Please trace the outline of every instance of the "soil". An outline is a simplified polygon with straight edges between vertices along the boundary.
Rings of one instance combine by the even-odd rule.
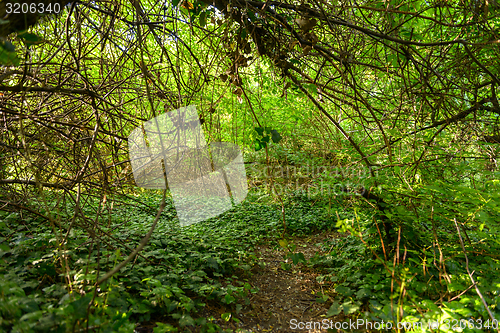
[[[244,333],[249,332],[327,332],[327,330],[319,327],[315,329],[299,329],[297,323],[316,322],[317,327],[323,320],[342,321],[343,315],[327,318],[326,314],[331,303],[330,299],[322,304],[316,301],[323,293],[329,295],[331,299],[334,294],[332,284],[317,281],[318,273],[302,264],[294,265],[288,270],[283,270],[281,264],[284,260],[285,251],[280,247],[267,244],[256,248],[256,254],[262,263],[253,269],[253,273],[248,282],[260,290],[250,298],[250,304],[243,307],[239,314],[232,314],[239,320],[239,324],[233,320],[225,321],[221,320],[221,314],[230,311],[221,306],[207,306],[201,315],[205,317],[213,316],[217,321],[213,321],[222,328]],[[295,252],[302,252],[306,260],[310,259],[317,252],[322,253],[320,245],[329,239],[339,237],[338,233],[330,232],[306,237],[296,238],[291,241],[297,247]]]

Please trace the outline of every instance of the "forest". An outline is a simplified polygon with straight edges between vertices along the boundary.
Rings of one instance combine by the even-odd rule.
[[[0,0],[0,332],[379,332],[500,332],[500,103],[500,2],[494,0],[131,0]]]

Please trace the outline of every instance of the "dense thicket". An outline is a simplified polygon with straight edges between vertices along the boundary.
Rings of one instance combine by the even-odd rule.
[[[67,255],[69,234],[79,231],[91,238],[89,256],[96,250],[98,263],[102,244],[114,249],[110,215],[115,199],[153,212],[157,203],[130,196],[141,192],[134,185],[128,155],[127,136],[140,124],[164,112],[196,103],[207,141],[231,141],[241,146],[248,161],[257,160],[274,168],[256,173],[271,183],[265,188],[276,195],[282,208],[281,225],[286,226],[285,209],[288,196],[276,188],[284,183],[283,175],[273,171],[278,167],[311,165],[363,170],[360,178],[348,173],[315,175],[309,183],[337,185],[353,194],[365,189],[364,198],[379,212],[360,226],[339,217],[338,226],[356,236],[360,231],[369,238],[366,252],[386,262],[383,269],[392,270],[414,252],[431,250],[438,279],[452,283],[441,248],[447,247],[452,255],[484,255],[496,261],[499,207],[498,183],[500,62],[500,5],[495,1],[397,1],[300,1],[188,0],[160,3],[153,1],[60,1],[61,13],[9,14],[5,1],[0,6],[0,209],[20,219],[31,216],[55,233],[58,254],[56,268],[69,287],[75,284],[74,269]],[[2,242],[12,244],[15,231],[2,230]],[[484,319],[493,317],[481,295]],[[85,281],[81,290],[96,283],[98,274]],[[332,193],[324,194],[330,216]],[[404,285],[405,278],[393,273],[392,278]],[[426,296],[438,300],[443,295],[436,291]],[[118,247],[133,252],[123,240]]]

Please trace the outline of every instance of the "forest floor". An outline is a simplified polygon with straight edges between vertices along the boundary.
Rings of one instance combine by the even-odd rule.
[[[262,264],[255,266],[248,281],[253,286],[259,288],[259,292],[253,295],[249,305],[244,305],[240,313],[235,315],[239,322],[218,320],[214,322],[223,329],[227,329],[239,332],[326,332],[326,329],[298,329],[297,323],[315,322],[319,323],[325,320],[342,321],[343,314],[336,317],[325,318],[329,303],[317,303],[318,295],[328,294],[331,289],[330,283],[318,282],[315,278],[320,274],[302,264],[294,265],[288,270],[282,270],[281,263],[285,261],[283,248],[274,246],[270,242],[256,247],[256,254]],[[310,259],[316,252],[323,253],[321,246],[324,242],[342,236],[335,232],[323,232],[319,234],[292,238],[291,242],[297,246],[297,252],[302,252],[306,260]],[[219,305],[207,305],[201,315],[207,317],[221,318],[221,314],[230,311]]]

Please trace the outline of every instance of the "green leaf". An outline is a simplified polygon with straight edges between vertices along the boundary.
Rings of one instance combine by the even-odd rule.
[[[20,60],[15,52],[11,52],[6,49],[6,45],[7,43],[11,45],[13,45],[11,43],[7,42],[4,44],[0,44],[0,65],[10,66],[15,65],[13,66],[18,66],[20,62]]]
[[[363,288],[356,293],[356,298],[359,299],[367,298],[367,297],[371,296],[371,294],[370,290]]]
[[[207,259],[207,261],[208,267],[209,267],[217,271],[219,270],[219,266],[217,260],[215,258],[211,257]]]
[[[15,52],[15,48],[14,46],[11,42],[7,41],[6,41],[2,44],[0,44],[1,45],[2,45],[4,49],[8,52]]]
[[[342,305],[338,305],[340,304],[336,301],[335,300],[327,312],[326,316],[329,317],[337,315],[343,310]]]
[[[165,301],[166,305],[166,309],[167,313],[169,313],[176,309],[178,304],[177,302],[173,302],[168,299]]]
[[[160,333],[173,332],[177,332],[178,330],[178,329],[169,324],[161,323],[162,322],[158,322],[156,323],[157,327],[154,327],[153,330],[154,333]]]
[[[199,16],[199,23],[201,27],[205,27],[207,22],[207,12],[202,12]]]
[[[34,34],[25,32],[23,33],[18,35],[18,37],[24,40],[27,45],[39,44],[44,42],[44,40],[38,36]]]
[[[370,305],[370,309],[373,311],[379,311],[384,307],[377,301],[375,300],[371,300],[369,301]]]
[[[186,314],[183,314],[179,321],[179,325],[182,327],[189,325],[194,325],[195,323],[192,317]]]
[[[461,284],[457,282],[453,282],[449,284],[447,284],[447,287],[449,292],[453,292],[463,290],[466,288]]]
[[[335,288],[335,291],[340,294],[347,297],[348,296],[352,295],[353,292],[352,291],[349,287],[341,286],[339,286]]]
[[[0,251],[3,252],[9,252],[11,250],[9,246],[8,245],[4,243],[0,243]]]
[[[315,84],[311,83],[306,83],[308,84],[304,84],[304,85],[306,89],[307,90],[312,94],[316,94],[317,92],[317,86]]]
[[[241,39],[245,39],[247,37],[247,33],[246,29],[241,29],[241,34],[240,32]]]
[[[172,5],[173,7],[177,7],[180,1],[181,0],[172,0]]]
[[[128,314],[118,312],[112,319],[113,324],[112,326],[112,330],[114,331],[118,331],[128,319]]]
[[[303,253],[295,253],[291,255],[291,258],[294,264],[295,265],[296,265],[300,262],[306,263],[305,258]]]
[[[231,304],[232,303],[236,300],[235,297],[232,296],[228,294],[226,294],[224,298],[225,299],[225,303],[227,304]]]
[[[324,294],[320,297],[316,298],[316,302],[319,303],[324,303],[328,300],[329,296],[325,294]]]
[[[44,316],[42,311],[34,311],[36,312],[31,312],[24,315],[18,320],[23,321],[30,321],[35,322]]]
[[[349,301],[342,304],[343,310],[345,315],[348,315],[353,313],[359,310],[359,305],[355,304],[354,304],[350,301]]]
[[[231,317],[231,313],[222,313],[221,316],[222,319],[227,322],[228,321],[229,321]]]
[[[399,63],[398,64],[398,59],[397,55],[393,54],[389,54],[387,58],[388,58],[388,62],[390,62],[391,63],[393,67],[398,67]]]
[[[272,141],[275,143],[279,143],[277,142],[281,141],[282,137],[281,136],[276,130],[273,130],[271,131],[272,135]]]
[[[87,311],[87,307],[89,306],[91,300],[92,300],[92,294],[88,294],[75,301],[70,304],[74,309],[75,314],[77,318],[82,318],[86,315]]]
[[[254,147],[255,151],[258,151],[265,147],[265,143],[264,142],[264,147],[261,143],[257,138],[254,142]]]
[[[282,269],[285,270],[285,271],[290,269],[291,267],[291,265],[287,263],[283,262],[280,263]]]

